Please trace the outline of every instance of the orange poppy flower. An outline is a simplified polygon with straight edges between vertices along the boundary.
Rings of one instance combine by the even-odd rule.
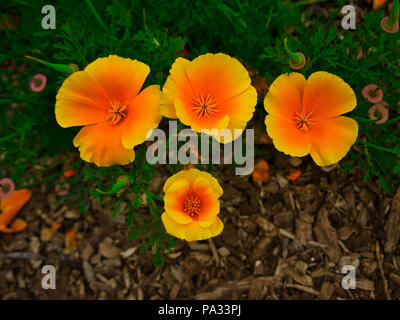
[[[249,73],[238,60],[222,53],[213,54],[209,53],[199,56],[192,61],[182,58],[177,58],[172,66],[169,76],[163,88],[163,96],[161,102],[161,111],[164,116],[171,118],[178,118],[182,123],[191,127],[194,131],[199,132],[203,129],[216,129],[220,131],[224,129],[229,129],[233,137],[233,129],[238,129],[242,132],[253,115],[257,101],[257,91],[251,84]],[[216,137],[222,142],[227,143],[233,140],[221,137]],[[212,130],[210,134],[217,135]],[[237,134],[232,138],[237,138]]]
[[[358,133],[358,125],[355,120],[340,115],[354,110],[357,102],[353,89],[339,77],[327,72],[320,71],[314,73],[306,80],[302,74],[295,72],[279,76],[273,83],[264,101],[265,110],[269,113],[265,120],[267,131],[272,140],[275,147],[280,151],[295,157],[299,157],[310,154],[316,164],[320,166],[327,166],[337,162],[343,158],[357,139]]]
[[[220,204],[218,198],[222,195],[223,191],[217,180],[208,173],[196,169],[182,170],[168,179],[164,186],[165,197],[164,195],[165,211],[162,215],[162,221],[167,232],[175,237],[189,241],[195,241],[205,239],[219,235],[223,229],[223,224],[219,217],[217,216],[220,210]]]
[[[157,127],[161,119],[161,115],[159,105],[161,93],[158,85],[153,85],[146,88],[139,93],[150,70],[149,66],[139,61],[119,57],[111,54],[109,57],[97,59],[91,63],[82,71],[75,72],[65,80],[56,97],[55,113],[58,124],[63,127],[84,126],[73,140],[75,147],[79,147],[81,158],[88,162],[92,162],[99,166],[110,166],[114,164],[124,165],[133,161],[135,157],[133,147],[145,141],[149,131]]]
[[[0,231],[7,233],[9,233],[21,231],[26,228],[27,225],[25,221],[21,219],[15,219],[13,223],[12,221],[20,210],[31,197],[31,191],[27,189],[23,189],[19,190],[15,190],[9,198],[0,199],[0,212],[1,210],[0,219]],[[10,226],[9,225],[12,222]]]

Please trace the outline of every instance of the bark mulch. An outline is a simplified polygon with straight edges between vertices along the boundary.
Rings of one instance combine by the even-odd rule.
[[[166,264],[161,268],[154,267],[150,253],[140,253],[140,241],[127,242],[128,229],[124,224],[124,210],[114,219],[109,208],[91,200],[90,212],[81,216],[76,209],[57,203],[56,194],[44,192],[45,188],[33,190],[33,197],[19,215],[29,223],[27,229],[20,233],[0,235],[0,299],[400,299],[400,249],[398,244],[400,236],[400,188],[393,194],[385,194],[372,182],[365,182],[360,171],[344,176],[339,167],[328,173],[315,166],[309,159],[300,161],[277,153],[268,159],[270,166],[270,179],[267,183],[254,182],[250,176],[235,176],[230,166],[223,167],[215,174],[224,189],[220,214],[225,226],[222,234],[215,238],[188,244],[182,240],[167,257]],[[55,265],[57,272],[57,290],[43,290],[41,268],[45,264]],[[356,269],[356,290],[343,290],[341,283],[344,276],[341,272],[344,265],[353,265]],[[162,186],[167,177],[161,175],[153,179],[152,191],[162,195]],[[285,179],[291,167],[301,170],[302,174],[295,182]],[[75,239],[64,235],[70,229],[77,231]],[[50,229],[55,221],[62,226],[56,231]]]

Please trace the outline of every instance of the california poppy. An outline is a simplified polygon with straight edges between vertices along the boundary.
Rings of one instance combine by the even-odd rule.
[[[75,230],[70,230],[65,233],[65,246],[64,253],[71,255],[76,251],[77,247],[76,233]]]
[[[0,199],[0,212],[1,210],[0,219],[0,231],[2,232],[9,233],[21,231],[26,228],[26,222],[21,219],[16,219],[13,221],[16,215],[25,204],[31,197],[31,191],[27,189],[22,189],[20,190],[15,190],[9,198]]]
[[[74,145],[79,148],[81,158],[88,162],[92,162],[99,166],[110,166],[114,164],[127,164],[133,161],[135,157],[133,147],[145,141],[149,131],[157,127],[161,119],[161,115],[159,105],[161,93],[158,85],[153,85],[146,88],[139,93],[150,70],[149,66],[139,61],[113,55],[103,58],[99,58],[92,62],[82,71],[75,72],[65,80],[56,97],[55,113],[58,124],[63,127],[84,126],[73,140]]]
[[[189,241],[202,240],[219,235],[223,229],[223,224],[219,217],[217,216],[220,210],[220,204],[218,198],[222,195],[223,191],[217,180],[208,173],[196,169],[182,170],[168,179],[164,186],[164,193],[165,210],[161,218],[167,232],[175,237]]]
[[[178,118],[182,123],[191,127],[194,131],[199,132],[203,129],[216,129],[220,131],[224,129],[229,129],[233,138],[238,137],[233,130],[238,128],[242,132],[253,115],[257,101],[257,91],[251,84],[249,73],[238,60],[222,53],[213,54],[208,53],[198,57],[191,61],[183,58],[177,58],[171,68],[169,76],[163,88],[163,96],[161,102],[161,111],[164,116],[171,118]],[[222,139],[218,138],[222,142],[227,143],[233,141],[227,137]],[[216,136],[215,135],[211,130],[210,134]]]
[[[295,72],[279,76],[273,83],[264,101],[265,110],[269,113],[265,120],[267,131],[272,140],[275,147],[280,151],[295,157],[300,157],[309,154],[318,166],[327,166],[337,162],[343,158],[357,139],[358,133],[358,125],[355,120],[340,115],[353,110],[357,103],[354,91],[340,77],[326,72],[321,71],[313,73],[307,80],[302,74]]]

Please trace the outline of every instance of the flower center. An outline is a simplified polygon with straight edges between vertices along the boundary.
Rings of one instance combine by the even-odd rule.
[[[111,103],[111,105],[106,116],[106,120],[110,121],[110,123],[114,125],[118,123],[123,120],[126,116],[126,113],[127,105],[122,105],[122,107],[118,101],[115,102]]]
[[[200,94],[200,95],[192,100],[193,105],[192,109],[198,117],[214,118],[218,112],[217,103],[210,94],[204,95]]]
[[[200,213],[200,204],[201,202],[199,198],[195,195],[190,195],[188,196],[187,196],[184,202],[184,211],[191,217],[196,219]]]
[[[306,113],[303,109],[302,111],[297,111],[294,118],[294,123],[295,123],[297,128],[299,128],[299,129],[307,132],[315,121],[311,118],[311,116],[313,112]]]

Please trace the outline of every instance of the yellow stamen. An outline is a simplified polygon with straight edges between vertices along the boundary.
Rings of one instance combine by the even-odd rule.
[[[197,116],[201,117],[214,118],[218,112],[217,105],[217,104],[210,94],[204,95],[200,94],[200,95],[192,100],[193,105],[192,109],[195,113]]]
[[[184,211],[191,217],[196,219],[200,213],[200,206],[201,202],[199,198],[195,195],[190,195],[188,196],[187,196],[184,202]]]
[[[123,105],[122,107],[118,101],[112,103],[110,108],[108,109],[108,113],[106,116],[106,120],[110,121],[110,123],[114,125],[118,123],[123,120],[126,116],[126,113],[127,105]]]
[[[315,123],[315,122],[311,117],[311,116],[313,113],[313,111],[309,112],[308,114],[303,110],[299,111],[297,111],[296,114],[294,118],[294,122],[299,129],[307,132],[310,128],[313,123]]]

